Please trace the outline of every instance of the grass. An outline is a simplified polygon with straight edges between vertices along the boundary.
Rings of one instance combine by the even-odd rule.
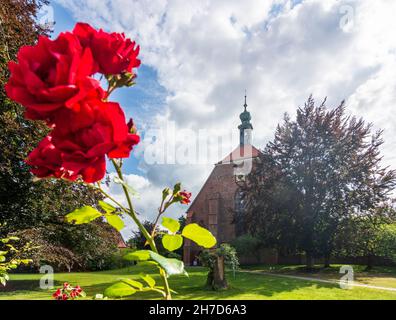
[[[269,275],[253,274],[237,272],[235,280],[231,273],[226,273],[231,287],[229,290],[216,292],[204,289],[207,271],[200,267],[188,268],[189,278],[184,276],[170,277],[170,283],[172,288],[178,292],[173,299],[207,299],[211,300],[228,299],[235,299],[239,300],[250,299],[260,300],[269,299],[368,299],[396,299],[396,292],[358,287],[348,290],[340,289],[338,285],[279,277]],[[59,286],[66,281],[74,285],[80,285],[87,292],[87,299],[91,299],[96,293],[103,293],[104,289],[118,279],[127,276],[138,279],[138,274],[144,270],[137,266],[125,269],[97,272],[67,273],[55,273],[55,285]],[[24,300],[51,299],[51,295],[54,290],[39,290],[39,280],[42,275],[38,274],[12,274],[11,279],[5,288],[0,289],[0,300]],[[142,294],[137,293],[130,299],[161,299],[157,294],[148,293]],[[288,267],[277,266],[277,272],[298,272],[299,266]],[[248,269],[263,270],[270,270],[268,265]],[[388,275],[395,275],[391,270]],[[153,275],[156,280],[160,281],[158,277]]]
[[[305,270],[305,266],[297,265],[278,265],[274,266],[268,265],[250,266],[244,268],[253,271],[262,271],[271,273],[292,275],[316,278],[327,280],[339,280],[342,275],[339,273],[341,265],[334,264],[329,268],[324,268],[318,265],[315,266],[314,270],[308,272]],[[375,267],[368,272],[365,269],[366,267],[362,265],[352,265],[354,272],[354,281],[358,283],[383,287],[396,288],[396,267]]]

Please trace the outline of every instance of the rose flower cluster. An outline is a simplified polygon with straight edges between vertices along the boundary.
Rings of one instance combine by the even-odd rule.
[[[118,103],[108,101],[108,97],[112,89],[132,83],[135,77],[134,70],[141,64],[138,59],[139,47],[123,34],[99,31],[84,23],[78,23],[72,32],[61,33],[54,41],[41,35],[36,45],[22,47],[17,56],[17,62],[9,62],[11,76],[5,88],[8,96],[25,107],[25,118],[33,120],[43,120],[52,130],[29,155],[26,161],[31,167],[31,171],[39,178],[52,177],[74,180],[81,178],[86,182],[91,183],[101,180],[106,173],[106,158],[128,158],[133,146],[139,142],[139,137],[135,132],[132,120],[126,123],[124,112]],[[93,76],[100,73],[109,81],[109,88],[106,92]]]
[[[69,283],[65,282],[62,288],[57,289],[55,293],[52,295],[55,300],[69,300],[69,299],[73,300],[79,297],[85,297],[85,293],[84,292],[80,286],[72,287]]]

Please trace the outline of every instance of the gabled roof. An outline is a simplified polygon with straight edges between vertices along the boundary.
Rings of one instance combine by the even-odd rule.
[[[242,145],[240,145],[226,157],[221,161],[217,164],[231,163],[230,162],[241,160],[258,157],[261,152],[256,148],[249,144],[247,145],[240,146]]]
[[[117,247],[120,249],[123,249],[128,247],[123,239],[121,238],[118,243]]]
[[[244,145],[243,149],[240,145],[226,157],[221,161],[216,164],[217,165],[226,164],[230,164],[234,161],[238,161],[241,160],[254,158],[258,157],[261,153],[261,151],[251,145]],[[214,168],[208,177],[198,193],[190,205],[186,212],[187,212],[187,217],[191,217],[192,213],[191,209],[194,205],[194,204],[199,197],[202,191],[205,187],[209,181],[212,176],[214,175],[215,169],[216,168]]]

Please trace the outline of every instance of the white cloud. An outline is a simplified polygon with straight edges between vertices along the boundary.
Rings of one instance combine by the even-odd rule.
[[[109,1],[89,0],[57,0],[70,9],[78,20],[83,20],[108,30],[124,31],[141,44],[141,56],[144,63],[154,68],[158,73],[158,81],[167,90],[166,109],[154,116],[157,126],[163,126],[166,121],[175,121],[178,129],[192,129],[207,128],[223,134],[236,129],[243,99],[244,88],[248,89],[248,103],[253,119],[255,145],[262,147],[273,135],[274,129],[285,111],[294,115],[296,107],[302,105],[311,92],[318,101],[328,95],[328,106],[336,106],[343,98],[347,100],[348,111],[374,123],[375,127],[385,129],[384,161],[396,167],[394,152],[396,144],[396,116],[393,110],[396,99],[396,43],[394,39],[396,2],[392,0],[307,0],[294,6],[292,1],[282,0],[216,1],[140,1],[118,0]],[[181,180],[187,188],[196,194],[211,169],[211,165],[156,165],[144,167],[148,185],[141,184],[146,198],[140,208],[148,215],[162,187]],[[135,177],[133,183],[144,183]]]

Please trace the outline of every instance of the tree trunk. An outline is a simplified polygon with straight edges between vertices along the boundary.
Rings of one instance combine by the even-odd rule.
[[[366,271],[368,271],[372,270],[373,266],[373,257],[370,253],[367,257],[367,262]]]
[[[225,277],[225,273],[224,258],[222,257],[217,257],[215,262],[214,265],[213,270],[210,270],[208,274],[206,286],[211,289],[214,290],[218,290],[227,289],[228,285],[227,281]]]
[[[312,271],[314,268],[314,259],[312,255],[313,254],[307,253],[306,254],[306,268],[307,270]]]
[[[324,258],[324,268],[330,268],[330,255],[326,255]]]

